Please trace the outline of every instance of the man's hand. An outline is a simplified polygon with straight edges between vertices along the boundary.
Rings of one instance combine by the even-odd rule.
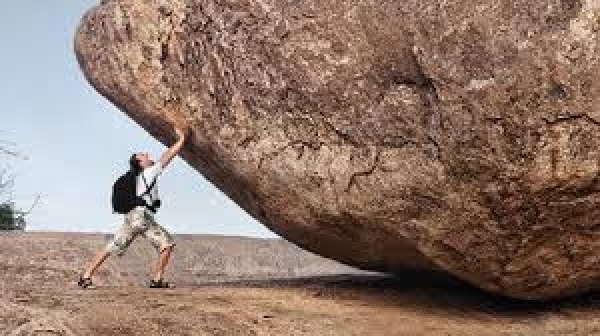
[[[175,126],[175,133],[177,137],[177,141],[169,148],[163,153],[159,161],[159,162],[163,168],[168,165],[173,158],[177,155],[183,146],[186,139],[186,134],[188,133],[189,129],[182,130],[181,128]]]
[[[178,139],[184,139],[186,136],[187,132],[183,130],[180,128],[175,128],[175,132],[176,134]]]

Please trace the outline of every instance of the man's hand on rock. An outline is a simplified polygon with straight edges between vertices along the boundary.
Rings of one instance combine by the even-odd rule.
[[[182,148],[186,139],[186,135],[189,131],[189,127],[182,129],[179,127],[175,126],[174,130],[177,137],[176,142],[162,154],[159,161],[162,167],[166,167],[170,162],[179,152]]]
[[[175,128],[175,132],[177,136],[178,139],[182,139],[185,138],[186,134],[186,132],[180,128]]]

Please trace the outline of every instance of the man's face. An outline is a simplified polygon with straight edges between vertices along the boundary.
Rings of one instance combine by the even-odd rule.
[[[137,152],[136,157],[142,168],[146,168],[154,164],[154,161],[152,161],[148,153],[138,153]]]

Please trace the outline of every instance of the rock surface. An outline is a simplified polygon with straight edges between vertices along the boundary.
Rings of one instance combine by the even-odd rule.
[[[85,15],[75,38],[75,49],[83,71],[94,87],[165,145],[174,141],[170,123],[191,125],[192,135],[183,153],[183,158],[264,225],[305,249],[365,269],[394,272],[407,267],[442,270],[489,291],[517,298],[538,299],[567,295],[588,289],[600,281],[599,182],[600,68],[599,57],[600,1],[563,0],[390,1],[324,0],[106,0]]]

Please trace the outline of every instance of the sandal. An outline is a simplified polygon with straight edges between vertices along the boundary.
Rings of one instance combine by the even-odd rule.
[[[157,280],[150,280],[149,288],[170,288],[170,284],[168,282],[164,281],[161,279]]]
[[[82,276],[80,276],[77,285],[83,289],[91,289],[95,288],[94,284],[92,283],[91,278],[85,278]]]

